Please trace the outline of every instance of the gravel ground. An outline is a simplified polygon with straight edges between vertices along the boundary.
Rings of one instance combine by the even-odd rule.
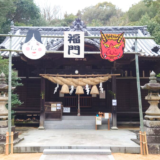
[[[117,153],[113,153],[115,154],[111,154],[114,156],[115,160],[160,160],[160,155],[153,155],[143,156],[139,154],[129,154]],[[5,155],[0,155],[0,160],[39,160],[39,159],[42,154],[43,153],[36,153],[32,154],[15,154],[7,156]]]

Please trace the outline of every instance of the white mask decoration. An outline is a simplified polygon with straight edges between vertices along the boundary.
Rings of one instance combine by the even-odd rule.
[[[23,44],[22,49],[23,54],[28,58],[30,59],[34,59],[35,60],[40,58],[45,55],[46,49],[44,45],[45,44],[43,44],[40,42],[36,40],[34,34],[33,34],[32,38],[27,42]]]

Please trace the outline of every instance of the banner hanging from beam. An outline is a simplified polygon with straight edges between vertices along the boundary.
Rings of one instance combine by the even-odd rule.
[[[100,45],[100,49],[101,53],[100,54],[103,60],[104,59],[109,60],[111,62],[112,62],[123,57],[125,45],[125,38],[123,37],[124,33],[118,34],[105,34],[101,31]]]
[[[84,58],[84,32],[64,32],[64,58]]]

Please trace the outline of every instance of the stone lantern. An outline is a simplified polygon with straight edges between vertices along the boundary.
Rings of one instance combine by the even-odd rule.
[[[8,85],[6,83],[6,78],[4,73],[2,72],[0,75],[0,142],[1,142],[5,141],[6,137],[6,133],[8,130],[8,111],[5,105],[7,104],[8,100]],[[14,89],[14,87],[11,88]]]
[[[146,114],[144,118],[144,124],[147,137],[148,146],[149,152],[150,153],[160,154],[160,110],[158,106],[158,105],[160,98],[159,92],[160,88],[160,83],[157,83],[157,81],[156,74],[152,71],[149,78],[150,79],[149,83],[148,83],[141,87],[142,89],[146,89],[148,90],[148,94],[145,98],[148,102],[150,105],[146,112],[144,113]]]

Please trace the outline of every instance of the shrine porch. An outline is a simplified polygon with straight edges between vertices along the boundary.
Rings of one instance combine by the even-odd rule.
[[[112,130],[102,129],[104,130],[96,130],[92,129],[88,130],[84,129],[67,129],[59,130],[61,129],[52,130],[54,129],[46,130],[38,130],[38,128],[30,128],[22,133],[20,136],[25,138],[24,139],[24,140],[18,144],[14,146],[14,153],[42,153],[44,149],[110,149],[112,153],[133,153],[138,154],[140,153],[140,149],[139,145],[138,145],[131,140],[132,139],[136,139],[136,135],[135,133],[131,131],[126,129]],[[21,130],[21,127],[17,129]]]

